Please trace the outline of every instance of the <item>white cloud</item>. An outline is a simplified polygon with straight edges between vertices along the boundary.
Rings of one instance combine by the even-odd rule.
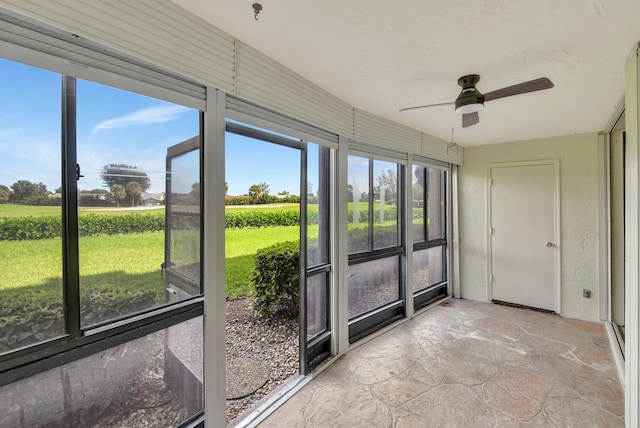
[[[91,132],[92,134],[98,131],[131,126],[167,122],[178,119],[184,113],[189,110],[187,107],[172,105],[162,105],[137,111],[125,116],[104,121],[94,126]]]

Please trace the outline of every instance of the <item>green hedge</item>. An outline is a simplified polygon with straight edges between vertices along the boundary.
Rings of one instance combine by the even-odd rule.
[[[260,315],[268,315],[276,313],[293,318],[298,317],[299,305],[299,241],[286,241],[258,250],[255,257],[255,267],[252,275],[252,279],[255,290],[252,304],[254,311]]]
[[[137,233],[164,230],[164,213],[142,214],[133,213],[123,215],[93,214],[79,216],[79,228],[80,236],[108,235],[126,233]],[[60,237],[62,226],[60,217],[52,216],[46,216],[36,217],[29,216],[25,217],[0,217],[0,241],[7,240],[28,240],[47,239]],[[254,209],[236,212],[231,211],[226,213],[225,220],[225,228],[254,228],[284,226],[297,226],[300,222],[300,214],[298,210],[283,211]],[[172,219],[174,229],[198,229],[200,225],[200,215],[192,213],[175,213]],[[385,207],[385,220],[395,222],[397,210],[395,206]],[[308,211],[308,224],[318,224],[318,211]],[[368,220],[368,211],[360,211],[360,222],[365,224]],[[348,221],[353,222],[353,211],[348,211]],[[379,223],[379,213],[375,212],[375,222]]]
[[[291,195],[280,197],[273,195],[262,195],[257,199],[254,200],[253,198],[247,195],[241,196],[227,196],[225,199],[225,205],[239,206],[248,205],[274,204],[281,203],[300,203],[300,196]]]
[[[26,346],[64,334],[64,326],[61,290],[55,287],[47,286],[41,286],[32,288],[20,289],[18,293],[6,290],[0,295],[0,353]],[[158,288],[146,287],[138,287],[134,288],[121,285],[103,285],[98,287],[82,288],[81,293],[81,311],[85,325],[90,325],[102,321],[134,313],[146,308],[153,307],[158,299],[157,292]]]
[[[384,215],[385,221],[395,221],[397,218],[397,206],[389,205],[385,207],[385,211]],[[360,223],[364,223],[368,221],[368,210],[360,210]],[[379,211],[379,207],[374,208],[374,222],[378,223],[380,216]],[[347,214],[348,222],[353,222],[353,211],[349,210]]]
[[[103,215],[91,214],[79,217],[79,232],[80,236],[110,235],[124,233],[138,233],[164,230],[165,222],[163,213],[146,214],[141,215],[133,213],[124,215]]]
[[[249,211],[233,212],[227,212],[225,216],[225,228],[254,228],[280,226],[292,226],[299,225],[300,219],[299,211],[276,211],[254,210]]]
[[[164,231],[164,214],[139,214],[134,213],[122,215],[111,215],[91,214],[79,217],[79,236],[111,235],[121,233],[138,233],[152,231]],[[47,216],[37,217],[27,216],[25,217],[0,217],[0,240],[31,240],[57,238],[61,236],[62,226],[61,218],[56,216]]]

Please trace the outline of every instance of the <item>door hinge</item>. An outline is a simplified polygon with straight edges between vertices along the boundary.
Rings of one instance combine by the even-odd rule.
[[[490,282],[493,283],[494,283],[494,276],[492,275],[490,275]]]
[[[490,235],[493,235],[494,233],[494,229],[491,225],[490,227]]]

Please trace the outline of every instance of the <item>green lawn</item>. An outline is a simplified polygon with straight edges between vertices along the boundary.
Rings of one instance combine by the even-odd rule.
[[[152,277],[155,284],[161,277],[160,265],[163,261],[164,247],[164,234],[157,232],[91,237],[83,237],[80,241],[80,266],[82,278],[91,278],[91,282],[107,283],[112,282],[147,280]],[[62,251],[60,238],[53,239],[24,241],[0,241],[0,289],[17,289],[48,284],[61,284]],[[235,298],[251,294],[250,274],[253,267],[253,258],[257,250],[279,242],[298,239],[300,230],[297,226],[254,229],[226,229],[226,257],[227,297]],[[317,227],[310,227],[309,236],[317,235]]]
[[[254,229],[229,229],[225,230],[226,272],[226,293],[229,298],[235,298],[251,294],[252,290],[250,273],[253,269],[254,257],[257,250],[280,242],[299,240],[299,226],[287,226],[285,227],[277,227]],[[318,230],[317,226],[309,226],[308,231],[309,237],[317,236]]]
[[[133,276],[155,272],[161,278],[161,265],[163,261],[164,241],[164,234],[157,232],[147,232],[138,234],[112,235],[80,238],[80,270],[83,277],[101,277],[103,281],[109,281],[109,275],[114,275],[114,282],[119,281],[123,275]],[[16,289],[61,281],[62,265],[62,246],[60,237],[55,239],[19,241],[0,241],[0,289]]]
[[[44,216],[62,216],[62,211],[61,207],[38,206],[31,206],[15,204],[0,204],[0,217],[14,217],[31,216],[35,217]],[[96,214],[104,214],[119,215],[130,214],[134,212],[139,214],[156,213],[164,210],[163,206],[158,207],[148,208],[141,209],[139,208],[134,209],[128,208],[107,208],[85,207],[79,207],[79,215]]]
[[[80,240],[80,261],[81,277],[101,282],[122,281],[125,277],[133,281],[137,278],[149,280],[149,274],[154,273],[161,277],[160,265],[164,256],[164,234],[156,232],[138,234],[86,237]],[[0,289],[16,289],[47,284],[61,284],[62,258],[61,238],[54,239],[27,241],[0,241]],[[226,243],[227,297],[235,298],[251,294],[251,272],[253,268],[253,258],[257,250],[284,241],[299,239],[299,226],[253,229],[226,229]],[[41,216],[55,216],[61,214],[61,207],[28,206],[13,204],[0,204],[0,217]],[[91,208],[81,207],[79,211],[81,215],[92,213],[105,214],[154,213],[165,208],[161,207],[146,210],[119,208]],[[226,206],[229,211],[238,212],[258,209],[284,211],[299,210],[299,204],[272,204],[255,206]],[[317,233],[317,227],[311,227],[309,231],[310,237]],[[309,210],[315,210],[313,204]]]

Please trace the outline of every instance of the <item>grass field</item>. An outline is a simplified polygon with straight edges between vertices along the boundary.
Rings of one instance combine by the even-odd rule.
[[[151,281],[155,283],[162,278],[160,266],[164,259],[164,234],[159,232],[144,232],[146,233],[90,237],[82,237],[80,243],[80,259],[81,281],[97,281],[106,283],[110,281],[138,283],[142,281]],[[61,238],[54,239],[27,241],[0,241],[0,289],[18,289],[24,287],[56,283],[61,285],[62,259],[62,247]],[[233,298],[250,295],[252,291],[251,276],[256,251],[279,242],[299,240],[299,226],[250,229],[226,229],[225,234],[226,272],[226,297]],[[27,206],[11,204],[0,204],[0,217],[60,215],[60,207]],[[151,209],[80,208],[80,214],[99,213],[103,214],[154,213],[165,207]],[[299,209],[298,204],[273,204],[254,206],[227,206],[226,210],[237,212],[260,209],[282,211]],[[317,237],[318,226],[308,226],[308,237]],[[310,210],[317,210],[317,206],[310,205]],[[350,230],[356,225],[349,224]]]
[[[152,279],[155,284],[162,279],[160,266],[164,259],[164,234],[157,232],[90,237],[83,237],[80,241],[80,260],[81,282],[119,283],[126,280],[135,283]],[[58,284],[61,288],[62,256],[62,245],[60,237],[54,239],[23,241],[0,241],[0,289],[17,289],[48,284]],[[257,250],[282,241],[295,240],[299,239],[299,228],[295,226],[257,229],[234,229],[226,230],[226,290],[228,298],[234,298],[250,295],[252,289],[250,275],[253,268],[253,258]],[[309,235],[317,234],[317,227],[309,229]]]
[[[161,265],[163,261],[164,241],[164,234],[159,232],[147,232],[138,234],[83,237],[80,241],[80,269],[82,277],[96,277],[101,276],[108,282],[108,275],[112,274],[120,278],[124,275],[133,276],[155,272],[161,277]],[[55,239],[19,241],[0,241],[0,289],[13,289],[60,281],[62,274],[62,245],[60,237]]]
[[[13,204],[0,204],[0,217],[14,217],[31,216],[35,217],[44,216],[62,216],[62,211],[61,207],[40,206],[32,206]],[[96,214],[102,214],[121,215],[133,213],[133,212],[141,214],[150,213],[156,213],[164,210],[164,206],[159,207],[145,208],[105,208],[83,207],[79,207],[79,215]]]

